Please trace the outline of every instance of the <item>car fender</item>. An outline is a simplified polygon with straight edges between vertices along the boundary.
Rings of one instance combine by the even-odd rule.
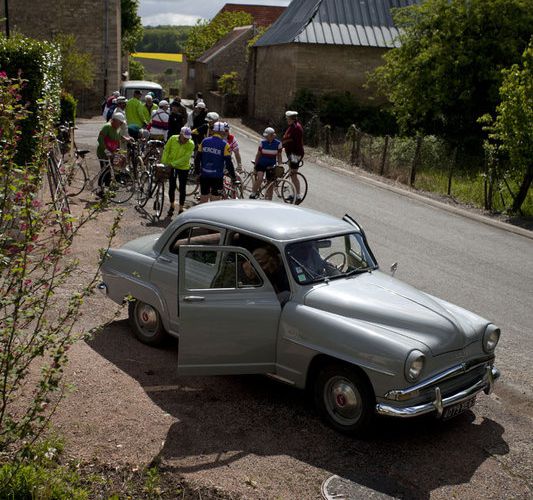
[[[404,374],[404,361],[411,350],[418,349],[425,353],[428,349],[425,345],[415,340],[400,338],[381,326],[338,315],[289,301],[284,308],[280,324],[277,358],[280,376],[293,381],[296,386],[302,388],[306,386],[310,365],[315,357],[324,355],[330,358],[358,366],[366,374],[372,385],[376,396],[383,394],[394,387],[405,384]]]

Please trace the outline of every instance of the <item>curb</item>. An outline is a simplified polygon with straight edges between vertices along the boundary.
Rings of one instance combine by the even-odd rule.
[[[381,188],[445,211],[509,232],[516,234],[529,239],[533,239],[533,232],[508,223],[492,219],[486,216],[480,215],[461,208],[451,206],[445,203],[422,195],[412,191],[395,186],[389,184],[367,176],[360,173],[329,165],[322,160],[316,159],[314,163],[323,168],[329,169],[338,173],[353,177],[371,186]],[[241,134],[252,140],[256,140],[260,138],[259,134],[251,133],[250,131],[231,123],[231,127],[236,130]]]

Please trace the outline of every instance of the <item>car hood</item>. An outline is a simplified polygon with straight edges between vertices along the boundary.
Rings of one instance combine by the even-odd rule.
[[[152,255],[154,250],[153,249],[155,243],[159,238],[162,234],[153,234],[141,237],[136,239],[132,240],[120,247],[122,249],[131,251],[145,255]]]
[[[326,284],[315,286],[305,297],[305,304],[311,307],[374,324],[387,329],[393,334],[409,337],[425,344],[434,355],[459,350],[479,338],[488,322],[467,311],[463,314],[461,309],[429,295],[383,273],[378,271],[358,275],[344,279],[335,279]]]

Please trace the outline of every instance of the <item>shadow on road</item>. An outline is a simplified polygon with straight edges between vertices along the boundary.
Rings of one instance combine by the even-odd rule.
[[[241,376],[181,378],[177,376],[177,341],[170,341],[166,349],[156,349],[145,346],[132,337],[126,320],[111,325],[88,343],[93,349],[137,381],[156,404],[178,420],[170,429],[163,449],[155,459],[163,469],[184,473],[224,467],[247,455],[264,456],[285,455],[390,495],[413,498],[429,498],[431,492],[441,486],[468,483],[475,472],[491,455],[505,455],[510,451],[502,436],[505,429],[493,420],[485,419],[479,424],[474,424],[474,415],[469,412],[448,422],[440,423],[433,419],[422,419],[407,421],[379,419],[370,435],[364,440],[351,438],[337,433],[320,422],[303,392],[259,376]],[[257,473],[266,475],[274,472],[262,468]]]

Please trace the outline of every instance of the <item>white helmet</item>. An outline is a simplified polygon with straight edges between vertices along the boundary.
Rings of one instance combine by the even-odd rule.
[[[215,112],[208,112],[206,116],[205,121],[212,122],[217,122],[219,119],[219,114]]]
[[[225,130],[225,125],[223,122],[217,121],[213,126],[213,131],[216,132],[224,132]]]

